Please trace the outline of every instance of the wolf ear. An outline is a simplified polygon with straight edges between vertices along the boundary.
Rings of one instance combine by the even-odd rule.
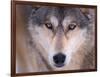
[[[26,22],[29,20],[30,15],[32,15],[36,13],[36,12],[40,7],[41,6],[37,6],[27,5],[21,5],[19,6],[21,13],[22,11],[22,14]]]
[[[39,6],[32,6],[32,14],[35,14],[36,12],[41,6],[37,5]]]
[[[81,12],[87,17],[90,22],[94,19],[94,10],[89,8],[80,8]]]

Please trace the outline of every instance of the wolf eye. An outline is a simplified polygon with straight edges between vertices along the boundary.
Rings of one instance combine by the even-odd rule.
[[[74,30],[76,27],[76,23],[71,23],[70,25],[69,23],[68,29],[70,30]]]
[[[53,28],[51,23],[45,23],[45,25],[48,29],[52,30]]]

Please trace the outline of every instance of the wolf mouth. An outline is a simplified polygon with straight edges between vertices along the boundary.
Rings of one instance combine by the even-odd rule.
[[[66,64],[55,64],[56,67],[60,68],[64,66]]]

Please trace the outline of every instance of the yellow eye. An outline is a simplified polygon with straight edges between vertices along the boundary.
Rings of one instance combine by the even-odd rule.
[[[71,23],[70,25],[69,23],[68,29],[70,30],[74,30],[76,27],[76,23]]]
[[[45,23],[45,25],[48,29],[52,30],[53,28],[51,23]]]

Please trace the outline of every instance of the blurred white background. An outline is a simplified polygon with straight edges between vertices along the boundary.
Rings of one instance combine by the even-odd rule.
[[[10,77],[11,61],[11,37],[10,39],[11,35],[11,0],[0,0],[0,77]],[[39,75],[36,77],[56,77],[54,76],[59,77],[99,77],[100,73],[100,59],[99,61],[100,57],[100,51],[99,53],[100,49],[100,46],[99,48],[100,42],[100,33],[99,35],[100,31],[100,25],[99,27],[100,23],[100,1],[98,0],[25,0],[28,1],[35,1],[50,2],[63,3],[76,4],[80,4],[93,5],[97,5],[98,7],[98,13],[97,11],[98,15],[97,14],[98,22],[97,20],[98,24],[97,22],[98,28],[98,42],[97,40],[98,44],[98,71],[96,72],[91,72],[75,73],[64,74],[60,74],[56,75],[58,74],[52,75]],[[36,76],[32,76],[30,77],[34,77]]]

